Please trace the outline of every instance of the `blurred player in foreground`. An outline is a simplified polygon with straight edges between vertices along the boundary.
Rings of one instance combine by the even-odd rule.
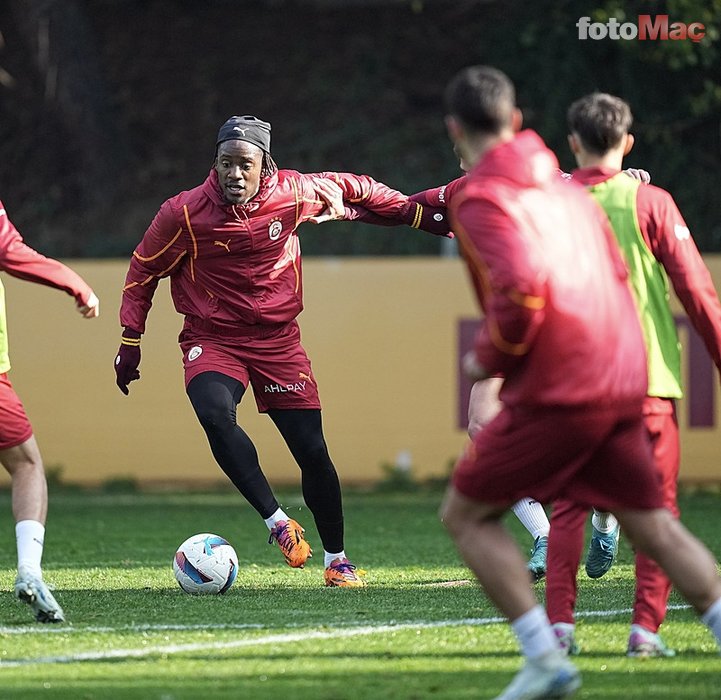
[[[534,499],[525,497],[513,504],[511,510],[533,538],[533,544],[527,564],[527,568],[534,583],[542,580],[546,574],[550,523],[544,507]],[[471,439],[501,411],[499,393],[503,382],[499,376],[476,381],[471,387],[468,410],[468,432]],[[589,551],[590,571],[608,571],[613,561],[618,539],[617,523],[613,514],[594,511],[594,532]],[[438,208],[449,207],[454,199],[462,190],[465,179],[461,177],[445,185],[413,194],[410,198],[426,207]],[[646,185],[650,180],[649,172],[641,169],[629,168],[622,172]],[[464,174],[469,170],[463,158],[459,156],[459,165]],[[557,174],[567,179],[572,176],[559,170]],[[591,577],[600,577],[601,573],[594,575],[590,573]]]
[[[443,235],[448,232],[444,214],[436,221],[429,210],[369,177],[343,173],[306,174],[278,169],[270,154],[270,124],[251,116],[231,117],[217,133],[214,165],[204,183],[165,202],[133,254],[122,295],[120,322],[124,328],[115,366],[118,387],[127,395],[129,383],[139,378],[140,340],[159,280],[169,276],[175,309],[186,318],[179,340],[183,355],[186,391],[219,466],[263,519],[290,567],[302,567],[312,552],[300,525],[281,508],[260,466],[255,446],[236,422],[236,410],[250,382],[259,411],[269,414],[301,469],[303,498],[313,515],[324,549],[325,585],[358,588],[366,584],[344,552],[344,524],[340,483],[324,438],[318,392],[296,319],[303,307],[300,246],[297,228],[306,221],[317,223],[344,214],[326,210],[339,187],[346,201],[358,203],[374,214]]]
[[[721,369],[721,307],[711,276],[670,193],[653,185],[644,186],[621,174],[622,162],[633,146],[631,109],[624,100],[607,94],[595,93],[577,100],[568,110],[569,142],[579,168],[573,172],[573,180],[586,186],[605,211],[626,260],[646,342],[649,387],[643,406],[644,423],[652,445],[655,464],[661,479],[663,505],[678,519],[677,487],[680,453],[675,401],[683,395],[679,337],[669,303],[669,279],[693,326],[702,338],[717,368]],[[576,596],[576,579],[584,538],[584,525],[588,508],[565,499],[554,502],[546,595],[548,615],[565,650],[577,652],[574,636],[574,611]],[[640,550],[636,552],[636,593],[627,652],[629,656],[672,656],[674,651],[667,649],[657,632],[665,616],[671,583],[657,563]],[[618,524],[611,523],[606,532],[598,532],[599,519],[607,515],[594,513],[594,534],[586,563],[587,573],[595,579],[607,571],[613,560],[618,539]]]
[[[30,423],[23,406],[8,377],[10,367],[4,297],[4,290],[0,282],[0,462],[12,478],[12,506],[16,527],[18,570],[14,591],[17,598],[31,606],[37,620],[44,623],[62,622],[65,618],[62,609],[44,582],[41,568],[48,503],[47,486],[42,458]],[[59,261],[45,257],[26,245],[0,201],[0,269],[17,278],[63,290],[75,299],[77,310],[86,318],[96,318],[99,313],[99,301],[85,281],[73,271]]]
[[[456,232],[485,318],[464,366],[474,380],[503,375],[502,412],[479,432],[457,464],[440,515],[465,560],[492,601],[509,619],[527,662],[498,700],[569,697],[582,685],[579,672],[562,651],[556,635],[525,574],[525,562],[515,542],[502,523],[502,516],[520,497],[529,496],[545,504],[562,497],[613,512],[635,546],[657,560],[721,643],[721,584],[712,555],[664,507],[641,411],[647,387],[644,342],[633,299],[627,285],[627,272],[605,216],[580,185],[557,178],[557,160],[533,131],[519,131],[521,120],[512,84],[499,70],[473,66],[456,75],[446,90],[447,130],[459,153],[472,166],[462,193],[451,205],[451,228]]]

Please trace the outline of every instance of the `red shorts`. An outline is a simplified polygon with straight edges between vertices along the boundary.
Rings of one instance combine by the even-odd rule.
[[[32,436],[33,431],[22,404],[5,372],[0,377],[0,449],[7,449],[22,444]]]
[[[214,371],[236,379],[246,387],[251,383],[259,413],[272,409],[321,409],[317,386],[312,374],[310,361],[300,343],[300,332],[297,322],[293,322],[271,326],[262,326],[237,336],[225,335],[212,331],[199,329],[186,324],[179,338],[183,356],[186,387],[194,377],[204,372]]]
[[[607,511],[623,508],[646,509],[662,507],[664,503],[640,403],[623,407],[506,407],[490,424],[480,431],[457,464],[452,478],[455,488],[466,497],[482,502],[509,505],[524,497],[532,497],[544,504],[560,498],[567,498],[579,504]]]

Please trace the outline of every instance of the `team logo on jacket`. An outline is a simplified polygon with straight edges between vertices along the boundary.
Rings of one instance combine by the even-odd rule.
[[[188,353],[188,361],[192,361],[198,358],[202,354],[203,350],[201,346],[193,346]]]
[[[270,240],[274,241],[278,239],[282,231],[282,223],[277,217],[271,220],[269,227],[269,232],[268,230]]]
[[[680,224],[674,224],[674,233],[677,240],[682,241],[690,239],[690,231],[688,227]]]

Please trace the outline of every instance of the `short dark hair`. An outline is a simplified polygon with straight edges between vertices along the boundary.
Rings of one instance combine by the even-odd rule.
[[[513,112],[516,106],[515,99],[515,89],[510,79],[501,71],[493,67],[480,65],[467,67],[459,72],[448,85],[445,92],[445,105],[447,113],[459,119],[466,126],[472,130],[487,133],[497,133],[512,124]]]
[[[580,139],[584,148],[598,155],[603,155],[614,147],[618,146],[621,140],[628,132],[633,122],[633,117],[628,103],[618,97],[605,93],[596,92],[576,100],[569,108],[567,115],[568,126],[571,133],[576,134]]]

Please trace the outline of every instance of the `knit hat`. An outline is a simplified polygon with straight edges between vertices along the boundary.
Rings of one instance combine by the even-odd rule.
[[[271,125],[253,116],[245,115],[247,116],[233,116],[226,121],[220,128],[217,139],[216,148],[223,142],[231,140],[242,140],[255,145],[262,149],[266,153],[270,153],[270,137]]]

